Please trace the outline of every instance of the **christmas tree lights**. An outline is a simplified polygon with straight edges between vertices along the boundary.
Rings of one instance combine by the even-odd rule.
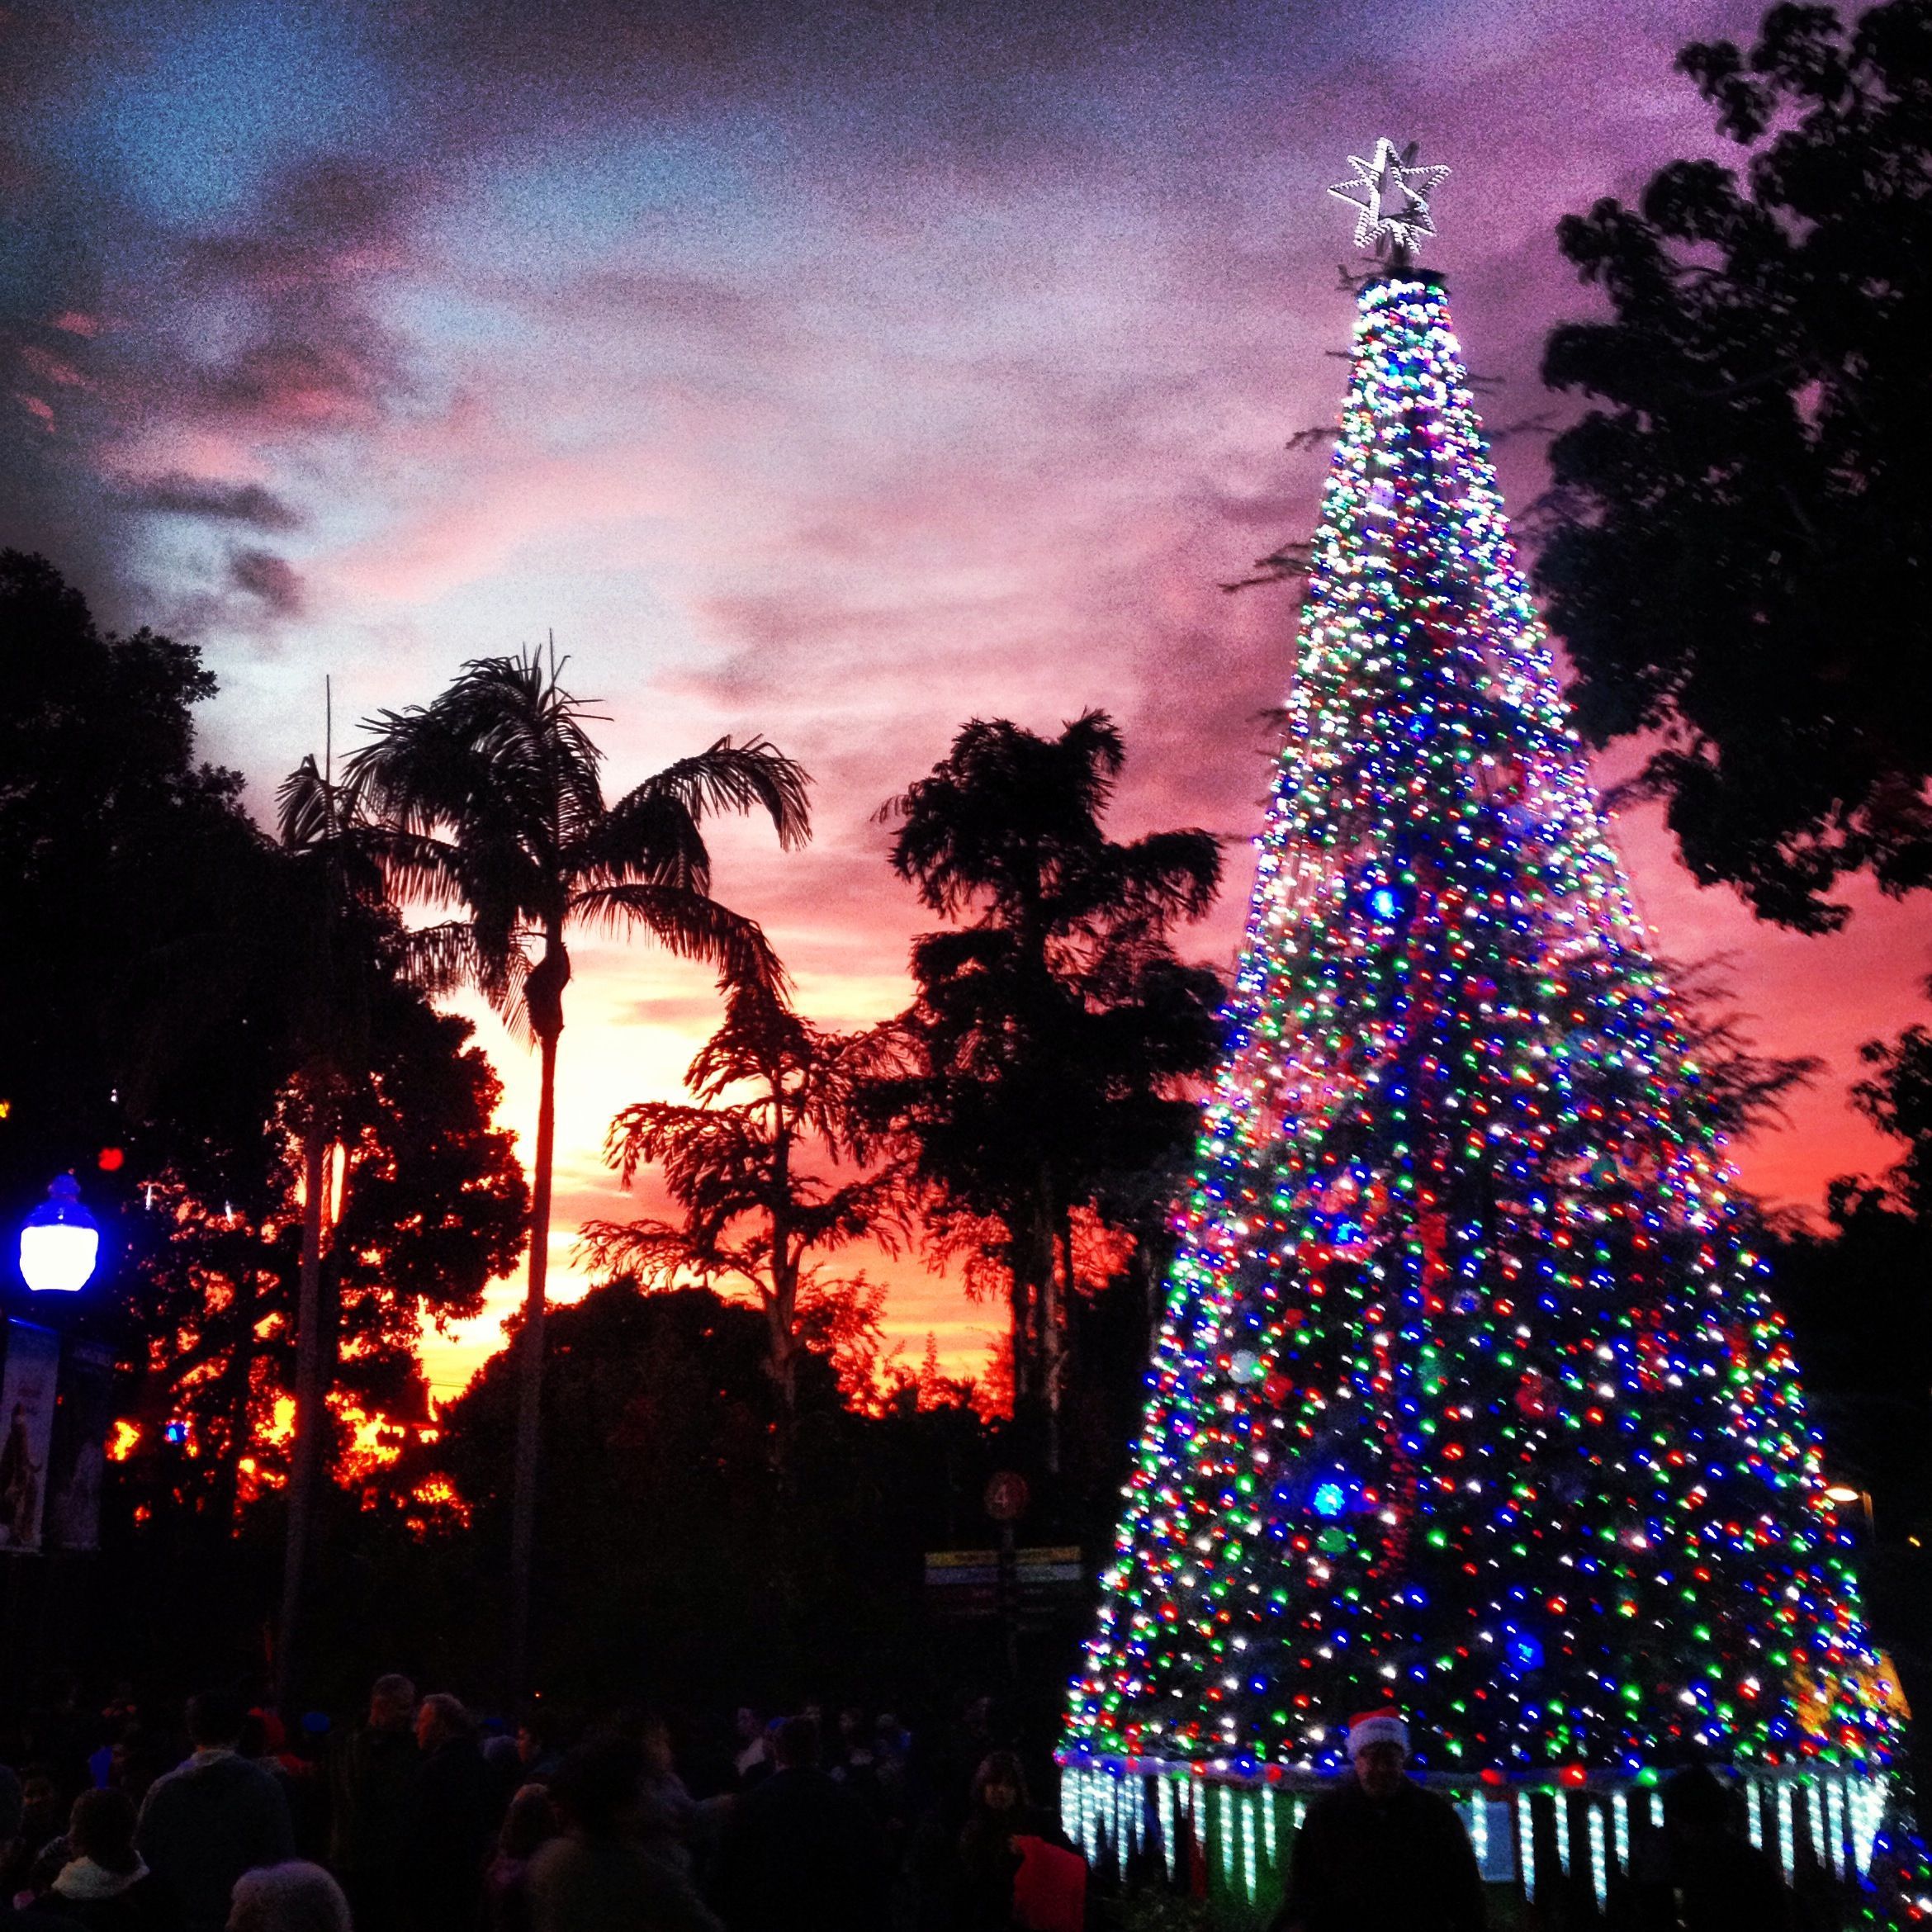
[[[1607,834],[1513,550],[1439,281],[1409,266],[1400,236],[1393,266],[1361,290],[1351,382],[1313,554],[1284,750],[1263,835],[1223,1068],[1205,1115],[1122,1518],[1096,1629],[1072,1691],[1063,1758],[1073,1781],[1132,1773],[1263,1788],[1338,1771],[1347,1713],[1388,1700],[1406,1709],[1424,1769],[1552,1796],[1555,1843],[1601,1885],[1660,1769],[1702,1755],[1761,1776],[1771,1829],[1848,1871],[1868,1859],[1898,1726],[1895,1693],[1861,1624],[1848,1533],[1825,1490],[1788,1342],[1728,1193],[1726,1159]],[[1265,1845],[1252,1817],[1221,1840],[1229,1857]],[[1503,1842],[1522,1804],[1475,1807]],[[1133,1825],[1191,1816],[1166,1796]]]

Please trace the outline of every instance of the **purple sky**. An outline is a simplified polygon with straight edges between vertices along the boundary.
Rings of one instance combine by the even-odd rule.
[[[1292,641],[1288,594],[1215,588],[1310,519],[1326,452],[1283,444],[1338,413],[1352,306],[1336,283],[1351,222],[1321,191],[1385,130],[1451,165],[1435,249],[1493,429],[1549,408],[1534,369],[1548,323],[1589,304],[1554,250],[1555,220],[1714,140],[1670,54],[1686,39],[1749,31],[1758,10],[1705,0],[1572,0],[1068,5],[526,4],[431,0],[99,4],[0,8],[0,541],[46,549],[117,623],[152,622],[201,638],[225,689],[205,719],[211,752],[249,773],[256,803],[321,735],[323,675],[334,675],[339,746],[372,708],[428,698],[462,659],[554,635],[577,689],[602,698],[613,788],[723,731],[769,734],[817,777],[817,841],[787,859],[749,831],[721,836],[720,893],[768,924],[818,1020],[860,1023],[902,1004],[905,939],[921,923],[869,816],[977,713],[1047,727],[1095,703],[1120,718],[1132,755],[1119,830],[1183,822],[1252,834],[1266,781],[1255,713],[1281,698]],[[1828,1175],[1885,1158],[1844,1103],[1859,1042],[1912,1016],[1926,960],[1915,907],[1873,907],[1831,941],[1774,934],[1687,881],[1652,825],[1627,819],[1619,831],[1660,949],[1683,959],[1726,947],[1766,1043],[1827,1054],[1834,1071],[1787,1132],[1740,1153],[1747,1179],[1776,1198],[1815,1202]],[[581,958],[562,1054],[559,1261],[581,1215],[621,1210],[596,1148],[618,1105],[671,1088],[717,1009],[706,980],[642,949],[592,948]],[[988,1313],[901,1266],[892,1319],[915,1357],[928,1329],[964,1364],[990,1332]],[[1226,899],[1193,946],[1224,959],[1238,927],[1250,864],[1237,845]],[[1513,508],[1537,494],[1542,442],[1515,434],[1498,452]],[[530,1063],[489,1025],[519,1129],[532,1111]],[[494,1316],[434,1366],[446,1386],[495,1338]]]

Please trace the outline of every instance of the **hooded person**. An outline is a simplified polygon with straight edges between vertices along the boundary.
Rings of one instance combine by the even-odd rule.
[[[1293,1847],[1286,1894],[1271,1932],[1362,1932],[1366,1927],[1400,1927],[1403,1932],[1482,1932],[1487,1923],[1485,1894],[1473,1849],[1453,1806],[1407,1775],[1409,1741],[1407,1724],[1398,1710],[1385,1707],[1357,1715],[1347,1729],[1351,1772],[1312,1804]]]
[[[84,1791],[73,1803],[65,1840],[68,1855],[41,1901],[44,1909],[97,1932],[175,1932],[180,1920],[173,1900],[135,1849],[135,1808],[127,1795],[117,1789],[107,1788]]]

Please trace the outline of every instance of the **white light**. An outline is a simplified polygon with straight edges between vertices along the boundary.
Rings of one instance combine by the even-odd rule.
[[[29,1288],[37,1292],[73,1293],[84,1287],[94,1271],[99,1252],[99,1229],[81,1200],[78,1186],[70,1175],[59,1175],[48,1189],[48,1197],[28,1217],[21,1231],[18,1247],[19,1271]]]
[[[97,1230],[69,1224],[55,1223],[23,1228],[20,1238],[19,1261],[21,1273],[29,1288],[40,1292],[78,1292],[92,1275],[97,1257],[99,1238]]]
[[[1370,159],[1350,155],[1350,165],[1358,171],[1354,178],[1331,187],[1327,192],[1357,208],[1356,246],[1364,251],[1374,249],[1386,238],[1400,249],[1411,250],[1424,239],[1436,234],[1428,199],[1451,171],[1444,166],[1415,166],[1413,145],[1400,152],[1384,136]]]

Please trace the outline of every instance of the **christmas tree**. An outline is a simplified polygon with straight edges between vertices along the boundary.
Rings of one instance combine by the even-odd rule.
[[[1348,1714],[1388,1702],[1408,1713],[1420,1765],[1470,1793],[1479,1853],[1529,1873],[1537,1844],[1588,1860],[1602,1892],[1658,1771],[1702,1756],[1747,1772],[1754,1836],[1848,1874],[1868,1862],[1898,1729],[1896,1693],[1861,1624],[1848,1533],[1828,1495],[1788,1341],[1728,1187],[1725,1156],[1610,843],[1513,550],[1439,278],[1411,264],[1441,175],[1383,144],[1341,189],[1390,258],[1360,290],[1351,380],[1312,558],[1280,769],[1264,831],[1222,1068],[1205,1115],[1117,1543],[1066,1724],[1068,1815],[1091,1843],[1176,1838],[1177,1814],[1214,1822],[1219,1856],[1248,1880],[1283,1852],[1277,1801],[1342,1769]]]

